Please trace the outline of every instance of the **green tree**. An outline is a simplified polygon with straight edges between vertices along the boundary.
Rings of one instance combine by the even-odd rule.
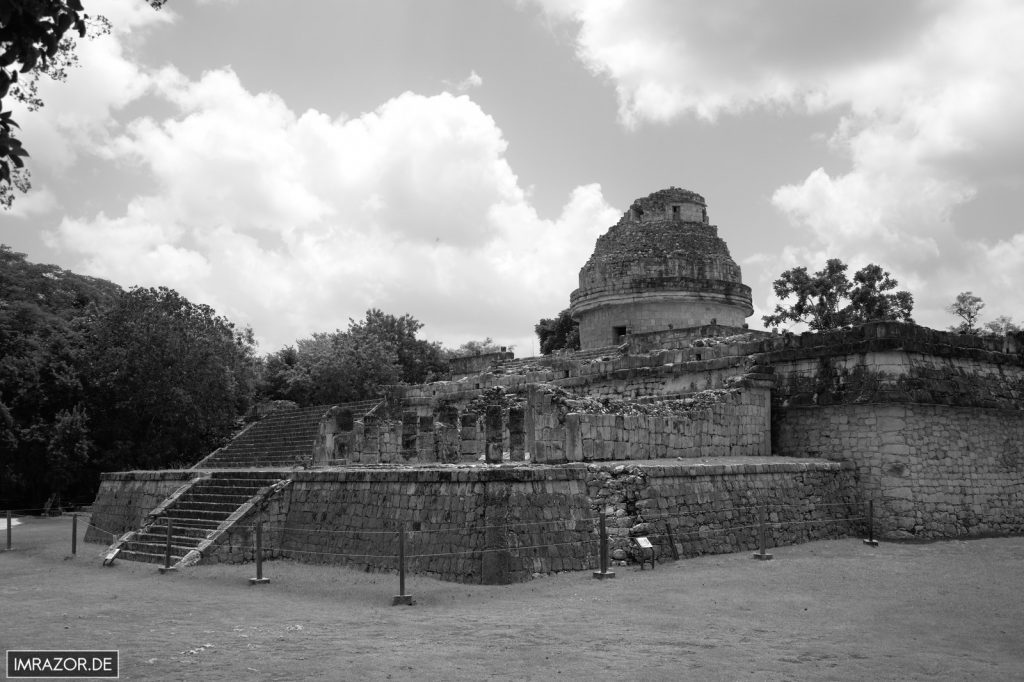
[[[190,464],[220,445],[233,429],[236,418],[250,406],[254,387],[254,343],[251,330],[239,331],[207,305],[195,305],[170,288],[135,288],[123,294],[111,309],[96,317],[88,330],[88,354],[85,371],[98,465],[103,469],[152,468]]]
[[[538,338],[541,354],[547,355],[556,350],[562,349],[575,350],[580,349],[580,343],[578,323],[573,320],[568,309],[560,312],[556,318],[542,318],[535,326],[535,332]]]
[[[959,293],[954,301],[945,308],[947,312],[961,318],[960,324],[950,326],[948,330],[963,334],[977,334],[980,330],[977,325],[980,314],[985,305],[982,299],[969,291]]]
[[[399,317],[384,313],[378,309],[369,309],[364,320],[357,322],[350,319],[347,334],[351,337],[354,348],[364,350],[367,345],[379,345],[392,350],[398,369],[399,381],[412,384],[425,382],[434,378],[443,370],[445,363],[440,344],[417,338],[417,334],[424,325],[407,313]],[[371,353],[366,356],[373,357]]]
[[[350,319],[348,329],[327,333],[315,333],[312,337],[298,340],[294,348],[288,347],[267,356],[264,361],[259,393],[266,398],[292,400],[304,406],[309,405],[357,401],[380,396],[384,386],[402,383],[420,383],[432,380],[443,373],[446,363],[440,345],[417,338],[417,333],[424,326],[409,314],[397,317],[372,308],[363,320],[357,321]]]
[[[1009,333],[1014,333],[1021,332],[1022,328],[1018,325],[1014,323],[1011,316],[1001,315],[994,320],[984,324],[982,328],[982,333],[986,335],[1003,336]]]
[[[787,305],[777,304],[773,313],[762,318],[766,326],[777,327],[787,322],[805,323],[814,331],[827,330],[877,320],[889,320],[912,322],[913,295],[906,291],[894,291],[899,283],[878,265],[870,264],[855,272],[852,283],[846,274],[848,266],[839,259],[829,259],[823,269],[811,274],[802,266],[785,271],[772,285],[776,295],[783,300],[794,299]]]
[[[83,332],[88,319],[117,299],[122,290],[114,283],[78,275],[51,265],[34,264],[5,245],[0,245],[0,454],[0,500],[17,506],[38,507],[52,494],[83,499],[89,495],[88,457],[91,453],[86,397],[81,379],[81,364],[87,341]]]
[[[490,337],[487,337],[481,341],[475,340],[468,341],[455,348],[444,349],[443,354],[445,358],[450,358],[480,355],[500,352],[503,347],[498,344]]]

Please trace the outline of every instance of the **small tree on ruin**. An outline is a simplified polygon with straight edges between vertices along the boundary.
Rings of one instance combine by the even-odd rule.
[[[535,326],[535,332],[538,337],[540,345],[540,351],[544,356],[558,349],[578,350],[580,346],[579,326],[572,318],[568,309],[560,312],[556,318],[543,318]]]
[[[985,305],[981,298],[974,295],[970,290],[959,293],[954,301],[945,308],[947,312],[961,319],[961,323],[949,327],[950,331],[966,334],[975,334],[979,332],[978,323],[980,312]]]

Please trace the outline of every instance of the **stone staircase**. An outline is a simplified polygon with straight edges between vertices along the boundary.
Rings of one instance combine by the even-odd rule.
[[[176,568],[191,565],[200,561],[211,546],[249,511],[260,502],[287,486],[291,481],[276,472],[242,471],[224,471],[198,477],[174,493],[148,515],[142,527],[119,538],[109,549],[104,560],[105,565],[117,559],[158,564],[165,562],[167,518],[171,523],[171,565]]]
[[[275,412],[252,424],[225,446],[219,449],[194,466],[195,469],[207,469],[241,467],[255,468],[262,467],[286,468],[308,466],[312,463],[314,443],[317,437],[320,421],[330,409],[330,404]]]

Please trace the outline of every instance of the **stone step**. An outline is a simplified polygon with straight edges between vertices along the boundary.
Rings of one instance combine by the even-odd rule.
[[[234,510],[226,511],[213,511],[190,509],[180,509],[176,507],[171,507],[165,512],[174,520],[180,519],[195,520],[204,520],[220,522],[229,517]]]
[[[292,458],[283,459],[281,458],[265,458],[253,457],[251,458],[224,460],[212,460],[206,463],[205,467],[214,467],[220,469],[242,470],[249,469],[290,469],[304,464],[311,461],[312,457]]]
[[[118,554],[116,558],[122,560],[163,565],[165,561],[165,557],[163,553],[155,554],[147,552],[126,551],[123,548]],[[171,564],[172,566],[182,559],[185,555],[175,555],[172,547]]]
[[[223,451],[230,451],[244,448],[259,447],[271,448],[310,447],[312,443],[316,438],[316,433],[311,433],[303,436],[279,437],[268,436],[265,434],[259,434],[255,437],[242,440],[236,441],[224,447]]]
[[[263,480],[257,479],[212,479],[212,482],[201,487],[192,489],[201,494],[224,495],[230,495],[234,496],[243,495],[249,495],[253,494],[260,489],[273,484],[278,478],[274,477]]]
[[[269,477],[265,479],[247,478],[216,478],[201,486],[194,486],[191,490],[200,493],[219,495],[233,495],[248,494],[254,491],[272,484],[279,479],[275,472],[274,477]],[[246,472],[226,472],[230,474],[236,474],[240,475]]]
[[[186,526],[172,526],[172,544],[188,544],[194,541],[200,541],[207,538],[213,529],[184,527]],[[148,531],[139,533],[133,537],[130,541],[147,542],[155,542],[166,543],[166,531],[164,527],[153,527]]]
[[[312,456],[313,452],[313,447],[305,447],[288,450],[280,449],[264,449],[254,448],[242,449],[220,453],[215,457],[210,459],[223,460],[238,460],[259,457],[266,458],[293,459]]]
[[[227,448],[236,448],[243,445],[260,444],[280,444],[305,443],[315,439],[317,434],[315,430],[311,430],[307,432],[285,433],[269,433],[263,432],[252,434],[247,434],[232,442]]]
[[[267,483],[281,479],[275,472],[267,472],[253,471],[251,472],[214,472],[209,480],[211,484],[220,483],[227,481],[234,483],[253,482]]]
[[[230,502],[207,502],[196,500],[184,500],[178,499],[171,508],[173,512],[177,513],[197,511],[204,512],[225,513],[229,515],[239,507],[240,503]]]
[[[133,541],[124,542],[122,548],[122,552],[126,551],[139,554],[151,554],[160,556],[162,561],[166,546],[165,542],[147,541]],[[176,544],[172,539],[171,551],[172,557],[179,556],[184,556],[190,551],[198,547],[199,541]]]
[[[172,535],[174,528],[191,528],[213,530],[220,526],[222,520],[179,517],[171,516],[172,528]],[[158,526],[163,526],[164,521],[160,521]]]
[[[227,504],[233,504],[238,507],[252,496],[245,493],[220,493],[192,492],[190,491],[178,498],[177,503],[190,503],[195,502],[204,503]]]

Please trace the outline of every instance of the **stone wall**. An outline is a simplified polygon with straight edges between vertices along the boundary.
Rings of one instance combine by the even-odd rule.
[[[849,519],[856,515],[850,484],[851,468],[842,464],[804,460],[798,463],[764,460],[760,462],[709,464],[668,461],[658,464],[539,467],[532,466],[396,468],[291,471],[289,484],[248,511],[204,555],[204,562],[243,562],[253,560],[254,524],[263,522],[265,556],[290,558],[304,562],[351,565],[370,571],[392,571],[397,568],[398,532],[406,532],[407,570],[451,581],[498,584],[520,581],[548,572],[595,569],[599,566],[598,515],[606,512],[612,551],[627,547],[631,531],[645,531],[663,551],[662,559],[674,554],[666,540],[671,533],[678,556],[752,548],[751,505],[768,502],[773,546],[849,533]],[[106,476],[95,508],[103,510],[100,521],[123,532],[137,528],[145,514],[160,503],[159,484],[170,490],[187,481],[181,473],[129,472]],[[112,539],[93,535],[88,541],[107,543]]]
[[[783,408],[775,417],[776,454],[851,460],[857,467],[865,497],[875,501],[878,526],[883,537],[948,537],[994,533],[1018,533],[1024,531],[1024,411],[936,405],[892,403],[888,404],[845,404]]]
[[[451,358],[448,362],[451,375],[455,378],[481,373],[488,369],[493,365],[514,359],[514,353],[503,350],[503,351]]]
[[[629,353],[633,355],[645,354],[662,349],[692,347],[694,342],[716,337],[733,337],[734,342],[741,342],[748,341],[759,336],[764,337],[771,337],[767,332],[752,332],[741,326],[729,326],[718,322],[695,327],[668,329],[643,333],[632,333],[627,340],[629,345]]]
[[[732,388],[700,392],[676,400],[646,403],[613,403],[590,400],[575,400],[550,387],[535,386],[528,396],[527,443],[534,462],[547,463],[639,460],[682,457],[691,458],[734,456],[766,456],[770,454],[770,383],[762,379],[749,378],[729,383]]]
[[[862,529],[863,505],[857,488],[856,471],[851,464],[814,460],[762,458],[741,463],[664,462],[621,465],[591,464],[587,470],[587,488],[595,513],[606,515],[610,551],[616,559],[634,554],[631,538],[644,535],[651,540],[660,559],[758,549],[759,507],[765,506],[769,547],[850,535]]]
[[[276,554],[308,562],[349,564],[372,570],[396,570],[399,529],[407,531],[406,553],[408,570],[454,581],[496,584],[527,580],[535,573],[592,568],[597,562],[593,523],[581,470],[541,470],[525,468],[465,469],[392,469],[298,472],[288,492],[286,530],[271,548]]]
[[[91,520],[85,536],[85,542],[111,544],[120,535],[138,528],[147,514],[160,505],[166,498],[201,474],[193,470],[168,470],[164,471],[136,471],[107,473],[103,474],[99,490],[91,508]]]
[[[739,285],[718,282],[710,283],[699,280],[678,281],[666,280],[657,284],[668,291],[662,299],[653,294],[651,280],[645,280],[643,287],[638,286],[636,292],[603,293],[607,298],[598,309],[579,313],[579,327],[582,347],[591,348],[622,343],[626,340],[622,335],[638,334],[705,325],[713,318],[725,325],[741,328],[746,318],[745,311],[733,301],[742,295],[733,291]],[[691,291],[679,292],[674,289],[688,287]],[[621,297],[621,303],[616,303],[616,297]]]

